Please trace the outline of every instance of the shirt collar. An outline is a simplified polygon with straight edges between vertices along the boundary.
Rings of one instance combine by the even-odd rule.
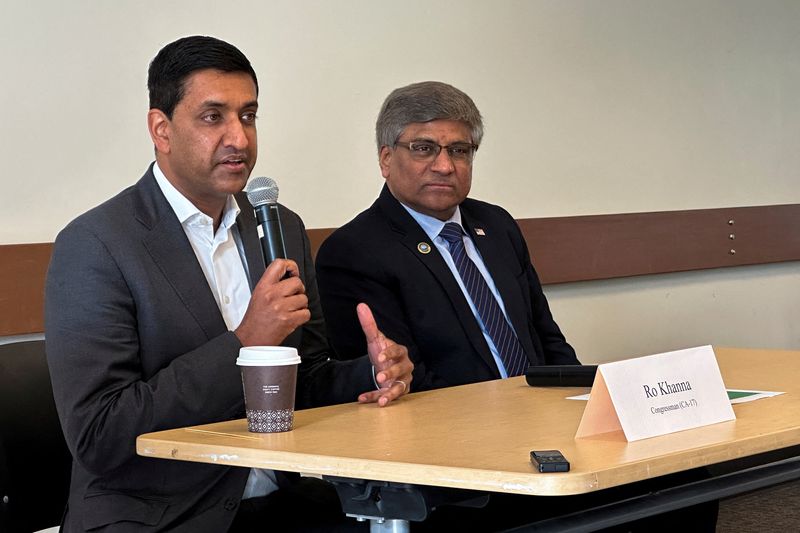
[[[159,186],[177,217],[182,226],[196,222],[204,221],[206,225],[213,222],[212,218],[203,213],[172,184],[166,177],[156,161],[153,167],[153,173]],[[240,212],[240,209],[234,195],[229,195],[221,219],[220,228],[227,230],[234,223]]]
[[[461,220],[460,207],[457,207],[452,216],[447,221],[442,221],[432,216],[420,213],[401,202],[400,203],[403,208],[410,214],[432,241],[436,239],[446,223],[454,222],[463,228]]]

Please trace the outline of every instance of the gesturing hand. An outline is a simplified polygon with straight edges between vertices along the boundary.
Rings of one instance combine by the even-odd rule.
[[[413,365],[409,358],[406,347],[402,346],[387,338],[378,328],[370,308],[366,304],[362,303],[357,306],[358,317],[366,338],[369,357],[375,370],[375,378],[381,389],[361,394],[358,399],[362,403],[377,402],[379,406],[383,407],[393,400],[409,392],[412,378]]]

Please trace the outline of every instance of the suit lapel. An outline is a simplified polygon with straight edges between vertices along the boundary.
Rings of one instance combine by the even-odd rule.
[[[248,269],[250,286],[252,292],[255,286],[262,276],[265,269],[264,257],[259,240],[257,229],[257,223],[252,206],[248,200],[245,193],[238,193],[235,197],[240,208],[240,212],[236,222],[244,251]]]
[[[458,319],[475,350],[494,373],[499,377],[497,366],[474,316],[461,290],[452,273],[436,248],[424,231],[392,195],[385,185],[376,203],[388,219],[400,243],[404,245],[417,260],[424,264],[441,286],[451,303]],[[418,247],[421,243],[426,243],[432,250],[426,254],[419,251]]]
[[[510,247],[505,228],[490,226],[462,204],[461,209],[462,221],[466,230],[469,234],[479,252],[484,263],[491,276],[503,302],[506,313],[530,362],[538,361],[531,339],[528,333],[527,312],[525,302],[516,279],[518,273],[508,267],[519,263],[514,256],[509,254]],[[480,229],[482,234],[477,233],[475,229]]]
[[[150,254],[153,262],[173,288],[186,308],[209,338],[217,336],[227,328],[205,277],[182,227],[155,180],[151,168],[136,185],[137,196],[134,210],[136,219],[149,230],[143,239],[143,244]]]

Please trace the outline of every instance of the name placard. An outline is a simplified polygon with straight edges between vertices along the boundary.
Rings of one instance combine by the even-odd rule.
[[[591,393],[575,438],[622,430],[628,442],[735,419],[734,413],[729,399],[711,346],[703,346],[599,365]]]

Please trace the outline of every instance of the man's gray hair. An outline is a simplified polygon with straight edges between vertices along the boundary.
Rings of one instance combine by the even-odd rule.
[[[483,133],[482,118],[472,99],[464,92],[448,84],[435,81],[427,81],[404,86],[391,92],[382,105],[376,124],[376,140],[379,153],[382,146],[393,146],[409,123],[423,123],[435,120],[454,120],[464,122],[471,131],[473,145],[480,145]]]

